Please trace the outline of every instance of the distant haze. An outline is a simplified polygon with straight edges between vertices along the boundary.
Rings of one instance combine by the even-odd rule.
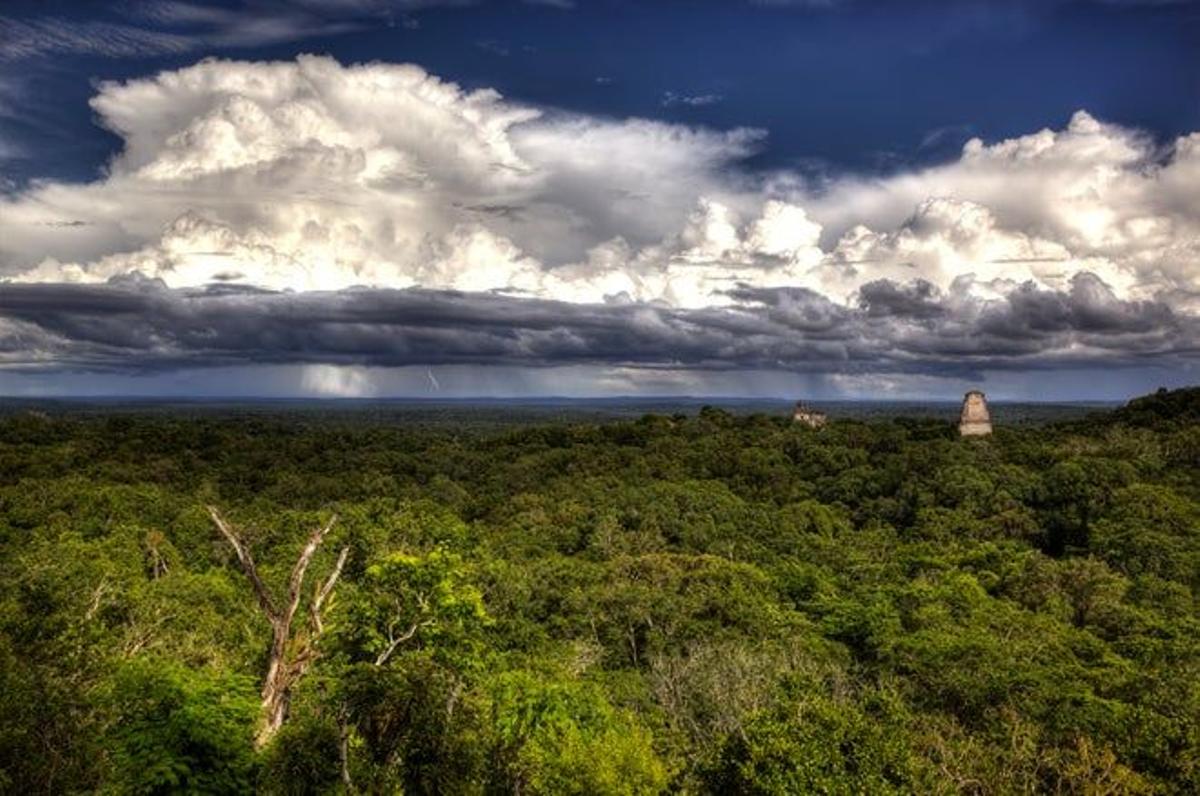
[[[292,398],[410,398],[434,400],[472,398],[600,398],[677,396],[789,400],[892,400],[959,401],[966,390],[982,386],[990,400],[1046,402],[1123,401],[1162,386],[1179,387],[1197,379],[1192,372],[1153,370],[1014,372],[988,373],[978,380],[934,377],[826,374],[812,375],[764,371],[681,371],[647,372],[593,368],[512,368],[465,366],[433,368],[440,389],[433,389],[426,368],[363,368],[328,366],[261,366],[191,370],[137,375],[56,372],[45,374],[0,373],[0,396],[103,397]]]

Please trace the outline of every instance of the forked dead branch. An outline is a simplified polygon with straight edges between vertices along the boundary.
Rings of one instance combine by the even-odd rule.
[[[342,548],[332,571],[314,592],[309,607],[307,624],[293,632],[293,622],[302,598],[303,581],[312,558],[337,519],[336,514],[311,534],[292,569],[285,602],[282,608],[277,607],[261,577],[248,547],[214,506],[208,505],[207,509],[216,527],[233,548],[242,569],[251,585],[261,609],[271,625],[272,635],[268,666],[261,693],[261,719],[255,742],[258,748],[265,747],[287,718],[292,690],[317,656],[316,643],[323,631],[323,611],[342,571],[350,549]]]

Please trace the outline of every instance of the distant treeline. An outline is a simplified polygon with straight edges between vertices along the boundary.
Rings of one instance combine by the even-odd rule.
[[[303,407],[146,408],[9,406],[0,418],[0,793],[60,793],[831,794],[1200,793],[1200,388],[1146,395],[1117,410],[1019,417],[994,404],[995,435],[961,440],[950,417],[835,418],[823,430],[808,429],[779,414],[694,407],[638,417],[480,415],[477,407],[332,411]]]
[[[566,423],[595,423],[634,420],[649,414],[689,417],[708,405],[716,405],[738,417],[756,414],[790,416],[795,402],[781,399],[622,398],[440,399],[273,399],[237,400],[149,398],[73,399],[35,399],[0,397],[0,418],[20,414],[75,419],[120,416],[179,419],[252,419],[282,422],[290,426],[319,423],[324,425],[403,424],[408,428],[453,428],[463,432],[491,431],[515,426]],[[856,400],[812,401],[812,406],[835,419],[888,420],[900,418],[958,420],[962,401]],[[1115,409],[1119,404],[1108,402],[990,402],[999,423],[1011,425],[1060,422],[1083,418],[1099,411]]]

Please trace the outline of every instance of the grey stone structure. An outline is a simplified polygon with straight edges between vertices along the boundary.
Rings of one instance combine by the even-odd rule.
[[[964,395],[959,427],[960,436],[979,436],[990,435],[993,430],[985,394],[978,390],[971,390]]]
[[[794,422],[801,423],[813,428],[819,428],[825,425],[827,421],[827,417],[825,413],[821,411],[813,409],[802,402],[797,402],[794,410],[793,417]]]

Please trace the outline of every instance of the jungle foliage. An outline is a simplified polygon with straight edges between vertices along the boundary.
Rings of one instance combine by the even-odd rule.
[[[320,420],[303,414],[19,413],[0,418],[0,792],[594,794],[1199,793],[1200,764],[1200,388],[1146,396],[1121,409],[1063,424],[998,428],[990,439],[959,439],[952,424],[936,419],[838,420],[818,431],[767,415],[738,416],[712,407],[695,414],[468,430]],[[315,552],[297,604],[304,618],[322,583],[336,582],[321,609],[289,631],[287,656],[303,660],[281,728],[257,744],[272,629],[231,546],[205,507],[217,506],[251,552],[267,593],[281,595],[312,531],[337,518]]]

